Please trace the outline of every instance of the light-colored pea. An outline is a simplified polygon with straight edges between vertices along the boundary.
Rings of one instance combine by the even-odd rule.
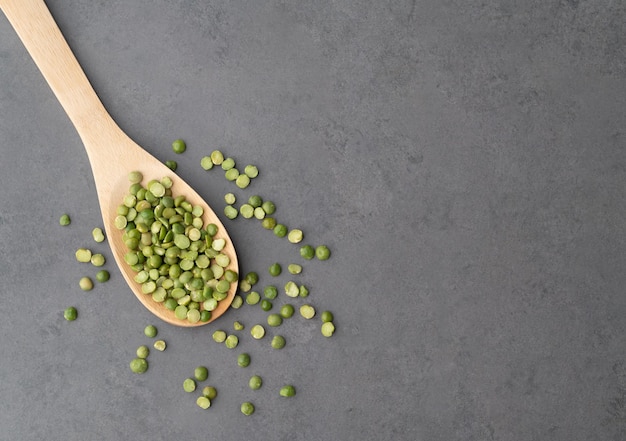
[[[224,197],[225,203],[229,205],[232,205],[236,203],[236,198],[235,194],[231,192],[232,193],[227,193]]]
[[[215,342],[222,343],[226,340],[227,335],[225,331],[221,330],[216,330],[212,335],[212,337]]]
[[[296,275],[301,273],[303,268],[302,267],[301,265],[297,264],[289,264],[288,267],[288,272],[293,275]]]
[[[298,285],[294,282],[292,281],[288,281],[285,285],[285,292],[287,296],[294,298],[299,296],[299,289]]]
[[[233,334],[231,334],[226,338],[225,342],[224,342],[227,348],[232,349],[236,348],[239,342],[239,340],[237,336]]]
[[[218,150],[214,150],[211,154],[210,156],[211,160],[214,165],[221,165],[224,160],[224,156],[222,152]]]
[[[105,236],[103,231],[101,228],[97,227],[92,230],[92,236],[94,240],[95,241],[99,243],[103,242],[105,240]]]
[[[166,348],[166,342],[163,340],[157,340],[156,342],[155,340],[153,347],[157,350],[163,352]]]
[[[304,236],[302,230],[298,229],[292,229],[287,235],[289,242],[294,243],[298,243],[302,241]]]
[[[323,336],[327,337],[331,337],[335,331],[335,327],[332,321],[327,321],[322,324],[321,328],[321,332]]]
[[[183,381],[183,388],[186,392],[190,393],[195,391],[196,387],[196,383],[194,379],[190,378],[188,378]]]
[[[101,254],[97,253],[98,254],[93,254],[90,260],[91,264],[94,266],[99,267],[103,266],[106,262],[106,261],[105,257]]]
[[[92,253],[92,251],[88,249],[82,248],[80,248],[76,250],[75,255],[77,261],[83,263],[87,263],[91,261]]]
[[[211,406],[211,402],[209,398],[204,396],[201,396],[197,398],[196,403],[199,407],[203,409],[207,409]]]
[[[300,307],[300,315],[306,319],[310,319],[314,317],[316,312],[313,306],[309,305],[310,304],[305,304]]]
[[[243,174],[240,174],[240,175],[236,177],[235,182],[238,188],[244,189],[248,187],[250,183],[250,179],[247,175]]]
[[[254,165],[246,165],[244,169],[244,173],[250,178],[255,178],[257,177],[259,173],[258,168]]]
[[[93,289],[93,281],[88,277],[84,277],[79,280],[79,287],[84,291],[89,291]]]
[[[70,216],[67,214],[62,214],[59,220],[59,224],[62,226],[66,226],[70,225],[71,221]]]
[[[257,340],[263,338],[265,334],[265,330],[263,326],[259,324],[257,324],[252,327],[250,332],[252,337]]]
[[[212,169],[214,165],[211,159],[212,158],[208,156],[204,156],[201,160],[200,164],[203,169],[208,171],[208,170]]]

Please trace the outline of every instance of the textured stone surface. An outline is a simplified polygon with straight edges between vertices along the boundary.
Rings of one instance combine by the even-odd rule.
[[[253,342],[246,330],[266,317],[259,308],[245,307],[206,327],[189,331],[157,323],[132,295],[110,261],[111,280],[86,294],[77,289],[78,278],[95,270],[74,260],[74,249],[85,245],[109,254],[105,244],[93,244],[89,231],[101,222],[89,165],[80,140],[4,16],[0,16],[0,299],[0,440],[218,439],[223,440],[626,440],[626,234],[623,227],[626,210],[626,47],[623,30],[626,13],[623,2],[591,0],[503,1],[424,0],[385,2],[158,0],[120,1],[48,0],[49,7],[106,106],[125,131],[159,159],[178,159],[180,173],[221,213],[225,192],[238,190],[216,171],[203,172],[199,158],[218,147],[242,164],[256,163],[262,173],[247,191],[235,191],[241,201],[254,192],[277,202],[277,219],[304,230],[307,244],[327,243],[334,252],[329,262],[306,262],[300,279],[311,288],[310,303],[335,312],[337,332],[332,340],[321,337],[318,323],[293,318],[278,329],[288,340],[283,352],[269,350],[269,339]],[[278,239],[251,220],[228,221],[243,270],[262,273],[261,285],[285,283],[266,274],[271,262],[301,262],[296,247]],[[152,352],[147,374],[131,375],[128,365],[148,323],[156,323],[169,345],[165,353]],[[220,394],[208,411],[200,410],[181,384],[199,363],[207,365]],[[215,328],[231,329],[235,319],[246,325],[239,348],[232,352],[210,340]],[[187,153],[174,156],[169,143],[178,136],[188,140]],[[298,395],[286,401],[277,395],[284,382],[296,384]],[[248,391],[246,380],[256,372],[265,378],[263,389]],[[245,370],[236,366],[236,354],[248,350],[254,362]],[[71,304],[79,309],[79,320],[65,323],[61,311]],[[254,401],[258,412],[247,418],[238,412],[241,401]],[[57,226],[64,211],[73,216],[70,228]]]

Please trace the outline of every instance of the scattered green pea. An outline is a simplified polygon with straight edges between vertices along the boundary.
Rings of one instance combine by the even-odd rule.
[[[76,308],[72,306],[73,307],[69,307],[64,310],[64,319],[68,321],[72,321],[76,320],[78,313],[77,315],[77,310]]]
[[[251,359],[249,354],[245,353],[241,353],[243,354],[239,354],[237,361],[238,365],[241,367],[248,367],[250,363]]]
[[[97,227],[92,230],[92,236],[94,240],[95,241],[99,243],[103,242],[105,240],[105,236],[103,231],[101,228]]]
[[[250,183],[250,179],[247,175],[243,174],[239,174],[235,179],[235,183],[239,188],[244,189],[248,187]]]
[[[332,322],[334,319],[333,313],[329,311],[326,310],[321,313],[321,320],[323,323],[328,322]]]
[[[309,292],[308,288],[304,285],[300,285],[299,288],[299,296],[305,298],[303,297],[308,297],[309,293]]]
[[[285,292],[287,296],[294,298],[299,296],[299,292],[300,292],[298,285],[294,282],[292,281],[288,281],[285,285]]]
[[[210,158],[214,165],[221,165],[224,159],[224,156],[222,152],[218,150],[215,150],[211,153]]]
[[[190,393],[195,391],[196,389],[196,384],[195,380],[191,378],[188,378],[183,381],[183,387],[184,391]]]
[[[79,262],[83,263],[87,263],[91,261],[92,253],[92,251],[88,249],[83,248],[79,248],[75,253],[76,260]]]
[[[321,245],[315,248],[315,255],[317,259],[323,261],[323,260],[327,260],[330,256],[330,251],[328,247],[324,245]]]
[[[217,391],[215,387],[211,386],[205,386],[202,391],[202,395],[210,399],[211,400],[215,399],[217,396]]]
[[[66,226],[70,225],[71,221],[70,216],[67,214],[62,214],[59,220],[59,224],[62,226]]]
[[[175,171],[176,171],[177,167],[177,162],[173,160],[168,160],[164,162],[166,163],[165,164],[170,170]]]
[[[225,343],[226,347],[230,349],[234,349],[238,345],[239,341],[238,337],[236,335],[232,334],[230,336],[229,334],[224,343]]]
[[[322,324],[321,328],[321,332],[323,336],[327,337],[331,337],[335,331],[335,327],[332,321],[327,321]]]
[[[269,273],[270,275],[275,277],[280,275],[282,271],[282,268],[280,264],[278,263],[273,263],[269,268]]]
[[[239,331],[244,329],[244,325],[240,322],[239,321],[235,321],[233,325],[234,330],[235,330]]]
[[[263,338],[265,334],[265,330],[262,325],[258,324],[252,327],[250,332],[252,337],[257,340]]]
[[[246,203],[247,204],[242,204],[239,209],[239,211],[242,217],[248,219],[252,218],[254,215],[254,209],[251,205]]]
[[[264,311],[268,311],[272,309],[273,305],[271,301],[267,299],[263,299],[262,301],[261,299],[261,309]]]
[[[255,178],[258,176],[259,172],[257,167],[253,165],[246,165],[244,169],[244,173],[250,178]]]
[[[231,307],[235,309],[239,309],[243,304],[244,301],[242,297],[238,294],[236,294],[233,299],[231,305]]]
[[[267,320],[268,325],[274,327],[280,326],[282,323],[282,319],[281,315],[274,313],[268,315]]]
[[[97,272],[96,276],[95,276],[97,281],[102,283],[108,281],[110,278],[110,273],[106,270],[101,270]]]
[[[279,392],[279,395],[283,397],[291,397],[295,395],[296,393],[294,386],[290,385],[286,385],[281,388]]]
[[[157,328],[153,325],[147,325],[144,329],[144,335],[150,338],[153,338],[157,336],[158,332]]]
[[[262,219],[261,224],[263,228],[268,230],[272,230],[276,227],[277,223],[275,219],[272,217],[264,217],[266,218]]]
[[[236,196],[232,193],[227,193],[224,197],[225,203],[229,205],[232,205],[236,203]]]
[[[232,205],[226,205],[224,209],[224,214],[227,218],[232,220],[238,217],[239,211]]]
[[[148,347],[146,345],[142,345],[137,348],[136,353],[137,357],[140,358],[144,359],[148,357],[149,353],[150,352]]]
[[[288,318],[292,317],[295,312],[295,308],[290,304],[285,304],[281,306],[279,314],[284,318]]]
[[[210,157],[208,156],[204,156],[203,158],[202,156],[200,163],[202,168],[207,171],[213,168],[214,165]]]
[[[233,168],[226,171],[225,171],[224,175],[227,180],[232,182],[233,181],[238,181],[236,180],[240,177],[240,173],[237,168]],[[244,187],[239,187],[242,188],[246,188]]]
[[[304,246],[300,248],[300,254],[303,258],[308,260],[312,259],[315,255],[315,249],[310,245],[304,245]]]
[[[199,407],[203,409],[207,409],[211,406],[211,402],[209,398],[205,396],[201,396],[197,398],[196,403]]]
[[[283,224],[278,224],[274,227],[273,231],[276,237],[284,237],[288,234],[287,231],[288,231],[287,227]]]
[[[246,297],[246,303],[250,305],[254,305],[259,303],[260,299],[260,295],[259,293],[255,291],[251,291]]]
[[[276,298],[278,294],[278,292],[277,288],[273,285],[269,285],[264,288],[264,295],[266,298],[271,300]]]
[[[258,375],[253,375],[249,380],[249,385],[250,389],[255,390],[257,390],[261,388],[263,382],[261,377]]]
[[[221,168],[225,171],[229,170],[235,167],[235,161],[233,158],[227,157],[229,158],[226,158],[222,161]]]
[[[196,380],[201,382],[206,380],[208,377],[208,369],[204,366],[199,366],[195,368],[194,372],[194,376]]]
[[[281,349],[285,347],[286,343],[285,339],[283,336],[279,335],[275,335],[272,339],[271,343],[271,347],[274,349]]]
[[[288,234],[288,241],[295,244],[301,242],[303,239],[303,234],[302,230],[298,229],[292,229]]]
[[[153,347],[157,350],[163,352],[166,348],[166,342],[163,340],[157,340],[156,342],[155,340]]]
[[[265,213],[261,207],[256,207],[254,210],[253,214],[255,218],[259,220],[263,220],[264,219],[266,214]]]
[[[218,343],[223,343],[226,339],[227,335],[225,331],[220,330],[216,330],[212,335],[213,340]]]
[[[142,358],[134,358],[130,363],[130,369],[133,373],[137,373],[140,374],[146,372],[148,368],[148,363],[146,359]]]
[[[264,211],[267,215],[271,215],[275,213],[276,209],[276,208],[275,204],[271,201],[264,201],[261,206]]]
[[[106,261],[105,257],[101,254],[97,253],[98,254],[93,254],[90,260],[91,264],[94,266],[99,267],[103,266],[106,262]]]
[[[84,277],[80,279],[79,283],[79,287],[84,291],[88,291],[92,290],[94,285],[93,284],[92,280],[88,277]]]
[[[255,409],[253,404],[249,402],[243,402],[241,406],[241,411],[244,415],[248,416],[254,413]]]
[[[310,319],[314,317],[316,312],[313,306],[306,304],[300,307],[300,315],[306,319]]]
[[[297,264],[289,264],[288,267],[288,272],[293,275],[296,275],[301,273],[303,268],[302,267],[301,265]]]
[[[186,151],[186,143],[181,139],[176,139],[172,144],[172,149],[174,153],[181,154]]]
[[[248,200],[248,204],[252,206],[253,208],[257,208],[262,206],[263,200],[261,196],[257,195],[251,195]]]

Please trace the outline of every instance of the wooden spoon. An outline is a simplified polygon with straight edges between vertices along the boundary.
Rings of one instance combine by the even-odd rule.
[[[231,258],[229,268],[238,273],[238,262],[234,247],[224,226],[205,201],[183,180],[173,175],[170,169],[135,143],[117,126],[100,101],[60,31],[43,0],[0,0],[0,7],[14,28],[75,127],[86,149],[93,173],[105,229],[113,255],[125,280],[142,304],[158,317],[167,322],[179,326],[198,326],[209,322],[192,323],[176,318],[173,313],[141,291],[141,285],[134,281],[135,272],[123,261],[127,250],[122,240],[122,232],[114,226],[117,206],[121,204],[129,188],[128,174],[132,171],[141,171],[145,181],[171,175],[174,182],[173,190],[175,195],[185,195],[188,202],[204,207],[203,224],[215,223],[219,228],[218,237],[225,238],[227,245],[223,252]],[[228,310],[236,291],[237,283],[232,283],[226,297],[212,313],[211,322]]]

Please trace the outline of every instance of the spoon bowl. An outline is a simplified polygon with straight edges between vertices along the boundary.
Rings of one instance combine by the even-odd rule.
[[[219,302],[209,321],[193,323],[176,318],[174,313],[141,291],[141,285],[134,280],[135,271],[123,260],[127,250],[122,238],[122,232],[114,226],[118,206],[122,203],[130,185],[128,178],[129,172],[138,171],[142,173],[145,181],[169,176],[173,180],[173,195],[183,195],[191,204],[203,207],[204,211],[202,218],[205,226],[211,223],[218,225],[217,237],[225,239],[226,247],[221,251],[231,259],[228,268],[238,273],[238,262],[233,244],[225,228],[214,212],[195,190],[172,172],[167,166],[143,149],[121,130],[103,106],[51,15],[43,0],[0,0],[0,8],[5,14],[75,127],[87,152],[93,174],[104,226],[113,256],[124,278],[133,292],[142,304],[156,316],[173,325],[189,327],[203,325],[220,317],[229,307],[235,295],[237,283],[232,283],[225,299]]]

